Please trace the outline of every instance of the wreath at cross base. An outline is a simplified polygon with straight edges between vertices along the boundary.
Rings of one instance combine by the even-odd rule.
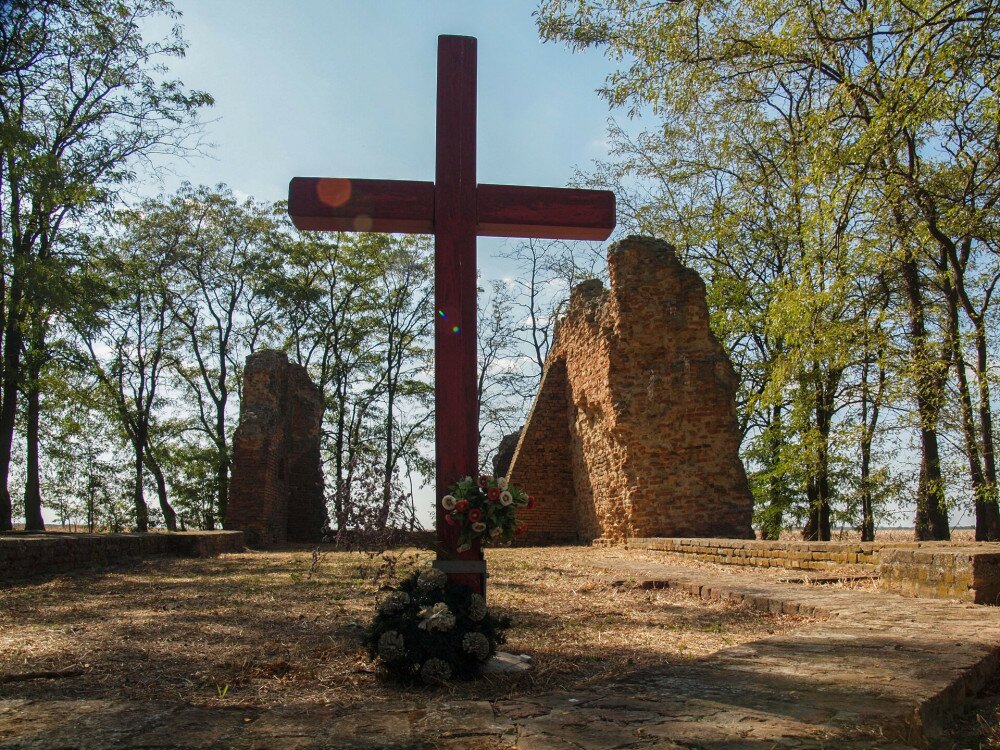
[[[488,612],[484,598],[467,587],[449,581],[446,574],[436,568],[427,568],[408,577],[395,587],[384,593],[377,607],[377,613],[367,631],[365,641],[370,656],[395,677],[403,679],[419,679],[427,683],[442,683],[453,677],[468,679],[478,674],[483,664],[495,654],[498,645],[505,642],[505,632],[510,625],[509,618],[495,616]]]

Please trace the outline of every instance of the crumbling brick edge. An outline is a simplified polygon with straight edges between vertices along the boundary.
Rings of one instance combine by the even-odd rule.
[[[13,533],[0,535],[0,580],[9,581],[31,580],[40,576],[104,567],[138,559],[157,556],[196,557],[211,557],[225,553],[245,552],[244,534],[239,531],[195,531],[189,532],[134,534]]]

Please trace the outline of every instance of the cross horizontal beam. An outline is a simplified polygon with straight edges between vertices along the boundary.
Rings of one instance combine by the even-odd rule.
[[[289,185],[289,212],[296,227],[304,230],[367,231],[398,233],[434,233],[434,183],[417,181],[295,177]],[[538,238],[599,241],[607,239],[615,225],[615,195],[610,191],[480,184],[476,187],[477,235],[484,236]]]

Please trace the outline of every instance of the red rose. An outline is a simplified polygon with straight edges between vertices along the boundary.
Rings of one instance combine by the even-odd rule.
[[[478,481],[478,486],[483,489],[487,488],[490,482],[490,477],[486,475],[480,475]]]
[[[453,526],[456,522],[452,515],[450,513],[445,515],[445,522],[449,525]]]
[[[490,487],[487,494],[490,501],[496,502],[500,499],[501,491],[498,487]]]
[[[468,509],[469,503],[467,499],[461,499],[456,502],[455,511],[459,512],[463,512]]]
[[[516,534],[521,535],[525,533],[527,529],[527,524],[522,522],[517,526],[516,530]]]
[[[472,508],[468,513],[468,520],[473,523],[481,520],[482,516],[482,512],[477,508]]]

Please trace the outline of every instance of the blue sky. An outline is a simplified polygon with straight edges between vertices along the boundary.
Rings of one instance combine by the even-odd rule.
[[[171,72],[187,86],[213,94],[217,105],[206,113],[205,140],[213,144],[206,156],[171,162],[143,191],[148,194],[173,191],[184,180],[197,184],[226,184],[239,193],[269,201],[286,198],[288,181],[294,176],[316,176],[434,180],[437,35],[470,35],[478,38],[478,181],[562,187],[594,160],[606,157],[605,134],[610,110],[596,92],[613,67],[599,52],[573,53],[566,46],[540,42],[532,15],[536,0],[353,0],[175,0],[189,48],[186,58],[171,62]],[[507,240],[479,238],[479,262],[484,280],[514,274],[509,261],[494,257]],[[431,525],[432,491],[425,486],[417,492],[422,521]]]
[[[285,0],[175,0],[190,47],[187,57],[172,64],[172,70],[189,87],[209,91],[217,104],[207,115],[205,139],[215,144],[208,156],[178,163],[155,189],[173,190],[181,180],[212,185],[223,181],[237,191],[265,200],[283,199],[292,176],[325,176],[434,180],[436,44],[438,34],[472,35],[479,39],[478,176],[481,182],[562,186],[594,159],[605,156],[604,139],[609,110],[596,91],[613,67],[599,52],[573,53],[563,45],[540,42],[533,18],[535,0],[427,0]],[[480,239],[480,263],[487,278],[505,275],[503,264],[490,259],[502,241]]]

